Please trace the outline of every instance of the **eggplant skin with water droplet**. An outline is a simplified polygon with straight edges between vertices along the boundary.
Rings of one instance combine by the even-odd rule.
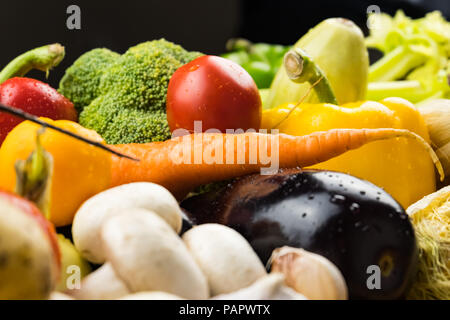
[[[196,224],[209,223],[222,223],[235,229],[247,239],[262,261],[266,263],[274,249],[284,246],[298,247],[322,255],[327,258],[339,268],[346,281],[351,299],[403,299],[417,270],[417,246],[413,227],[401,205],[382,189],[368,182],[343,173],[324,171],[289,169],[274,175],[250,175],[235,181],[220,191],[208,193],[186,199],[182,204]],[[373,288],[377,286],[376,276],[379,275],[379,289]],[[371,266],[378,266],[381,272],[374,271]]]

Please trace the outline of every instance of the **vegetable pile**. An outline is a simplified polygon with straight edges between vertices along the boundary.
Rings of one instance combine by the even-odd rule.
[[[77,109],[80,114],[80,124],[99,133],[110,144],[126,143],[140,143],[165,140],[171,137],[165,112],[167,87],[169,80],[177,68],[199,56],[198,52],[188,52],[181,47],[162,39],[143,43],[133,47],[121,56],[106,49],[95,49],[82,55],[67,71],[61,81],[59,91],[74,102]]]
[[[64,47],[56,43],[28,51],[5,66],[0,75],[0,299],[132,299],[167,300],[182,299],[249,300],[258,299],[309,300],[378,299],[450,299],[449,216],[450,131],[449,68],[450,24],[436,11],[414,21],[400,11],[392,18],[386,14],[369,15],[370,34],[366,39],[357,25],[343,18],[324,19],[290,46],[251,42],[244,39],[231,39],[222,57],[192,52],[164,39],[139,43],[121,54],[102,47],[85,52],[65,72],[57,91],[44,83],[24,76],[33,68],[48,72],[64,58]],[[384,56],[369,66],[368,47],[380,50]]]

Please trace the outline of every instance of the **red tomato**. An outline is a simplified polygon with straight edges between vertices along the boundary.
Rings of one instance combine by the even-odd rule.
[[[259,130],[261,121],[262,108],[261,99],[256,85],[250,74],[237,64],[219,56],[202,56],[179,68],[170,79],[167,95],[167,117],[171,131],[181,128],[194,132],[194,121],[202,121],[202,132],[214,127],[224,133],[228,129],[251,129]]]
[[[61,119],[77,121],[77,114],[74,108],[73,103],[47,84],[37,80],[29,78],[16,77],[5,81],[0,86],[0,102],[6,105],[14,107],[36,116],[50,118],[54,120],[63,120]],[[4,113],[0,112],[0,146],[7,135],[17,124],[23,121],[23,119]]]

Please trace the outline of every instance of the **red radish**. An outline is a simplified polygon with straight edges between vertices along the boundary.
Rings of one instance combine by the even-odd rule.
[[[54,252],[55,263],[56,263],[59,269],[61,265],[61,255],[59,249],[57,237],[56,232],[54,227],[44,216],[36,206],[35,204],[31,202],[24,198],[18,196],[12,193],[0,190],[0,202],[5,201],[20,209],[20,210],[34,218],[39,225],[43,228],[48,237]]]
[[[73,103],[47,84],[34,79],[28,78],[15,77],[5,81],[0,86],[0,102],[7,105],[20,109],[34,115],[59,120],[63,119],[76,121],[77,115]],[[0,113],[0,146],[7,134],[18,124],[24,120],[5,113]]]
[[[46,299],[54,288],[61,274],[61,260],[55,232],[53,227],[42,215],[34,204],[11,193],[0,191],[0,299]]]
[[[65,50],[62,45],[55,43],[30,50],[20,55],[7,64],[0,72],[0,103],[14,107],[35,115],[50,118],[54,120],[68,119],[76,121],[77,115],[73,105],[71,102],[48,85],[40,81],[28,78],[23,78],[30,70],[35,69],[43,71],[47,73],[54,67],[58,65],[65,56]],[[8,133],[18,124],[23,121],[19,118],[0,112],[0,147]]]
[[[258,130],[260,126],[262,106],[257,86],[251,76],[240,65],[218,56],[202,56],[179,68],[172,76],[168,85],[167,100],[167,116],[169,125],[172,132],[177,129],[185,129],[192,133],[194,132],[194,121],[202,121],[202,132],[214,128],[225,134],[227,129],[253,129]]]

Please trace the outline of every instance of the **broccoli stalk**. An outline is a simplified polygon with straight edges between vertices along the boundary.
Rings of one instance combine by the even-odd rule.
[[[46,72],[47,76],[50,69],[58,65],[64,57],[65,53],[64,47],[57,43],[33,49],[17,57],[8,64],[0,73],[0,84],[13,77],[21,77],[28,73],[31,69],[37,69]]]

